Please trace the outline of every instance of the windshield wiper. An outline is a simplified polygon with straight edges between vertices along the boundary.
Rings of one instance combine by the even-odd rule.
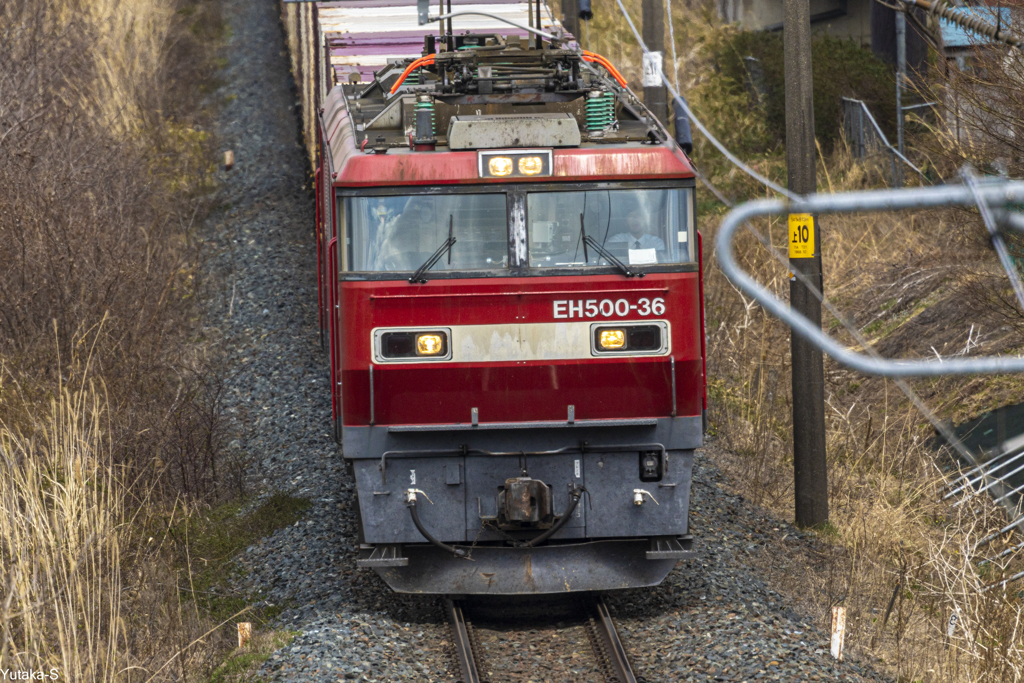
[[[450,266],[451,260],[451,249],[457,240],[453,235],[453,215],[450,214],[448,237],[441,245],[414,273],[408,280],[410,284],[422,283],[426,283],[427,279],[423,277],[424,273],[432,267],[444,254],[447,250],[448,256],[448,263]]]
[[[612,254],[594,239],[587,235],[585,230],[583,214],[580,215],[581,227],[581,234],[584,251],[585,262],[589,262],[587,250],[588,245],[594,249],[611,264],[615,266],[627,277],[644,277],[645,273],[641,272],[634,272],[625,264]]]

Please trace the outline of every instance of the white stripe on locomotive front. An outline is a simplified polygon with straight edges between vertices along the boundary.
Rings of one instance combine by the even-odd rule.
[[[651,351],[600,354],[603,357],[620,357],[665,356],[671,352],[671,335],[669,321],[661,320],[623,321],[605,320],[601,321],[474,325],[446,325],[435,327],[393,328],[397,330],[422,330],[441,329],[450,330],[451,360],[441,362],[494,362],[595,359],[591,336],[595,324],[604,327],[630,326],[640,324],[655,324],[662,327],[662,348]],[[380,358],[375,348],[375,362],[388,364],[438,362],[427,358],[389,359]],[[393,329],[376,327],[371,333],[371,339],[376,332]]]

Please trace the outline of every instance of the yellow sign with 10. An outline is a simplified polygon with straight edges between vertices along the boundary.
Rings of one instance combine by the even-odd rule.
[[[789,236],[789,258],[812,258],[815,253],[814,249],[815,241],[813,215],[805,214],[789,214],[788,220]]]

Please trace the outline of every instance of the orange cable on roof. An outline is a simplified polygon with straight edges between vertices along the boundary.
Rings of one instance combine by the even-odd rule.
[[[608,59],[596,53],[583,49],[582,54],[585,61],[596,63],[605,68],[614,79],[623,87],[627,87],[627,81]]]
[[[414,70],[423,66],[428,66],[434,64],[434,59],[437,54],[431,54],[416,59],[406,68],[395,83],[390,90],[390,94],[394,94],[408,76]]]

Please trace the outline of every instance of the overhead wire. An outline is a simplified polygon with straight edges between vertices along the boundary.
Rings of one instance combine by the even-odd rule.
[[[693,113],[689,106],[666,76],[663,69],[659,69],[658,73],[660,78],[689,119],[713,145],[721,153],[732,163],[745,173],[770,189],[792,200],[798,200],[799,196],[784,188],[747,165],[729,150],[710,131]],[[632,19],[621,0],[616,0],[623,16],[645,55],[650,56],[651,52],[645,44]]]
[[[995,219],[989,206],[982,198],[979,191],[974,171],[970,166],[965,166],[961,171],[961,175],[974,197],[980,213],[1002,264],[1011,282],[1021,308],[1024,312],[1024,284],[1022,284],[1020,276],[1001,234],[997,228]]]

